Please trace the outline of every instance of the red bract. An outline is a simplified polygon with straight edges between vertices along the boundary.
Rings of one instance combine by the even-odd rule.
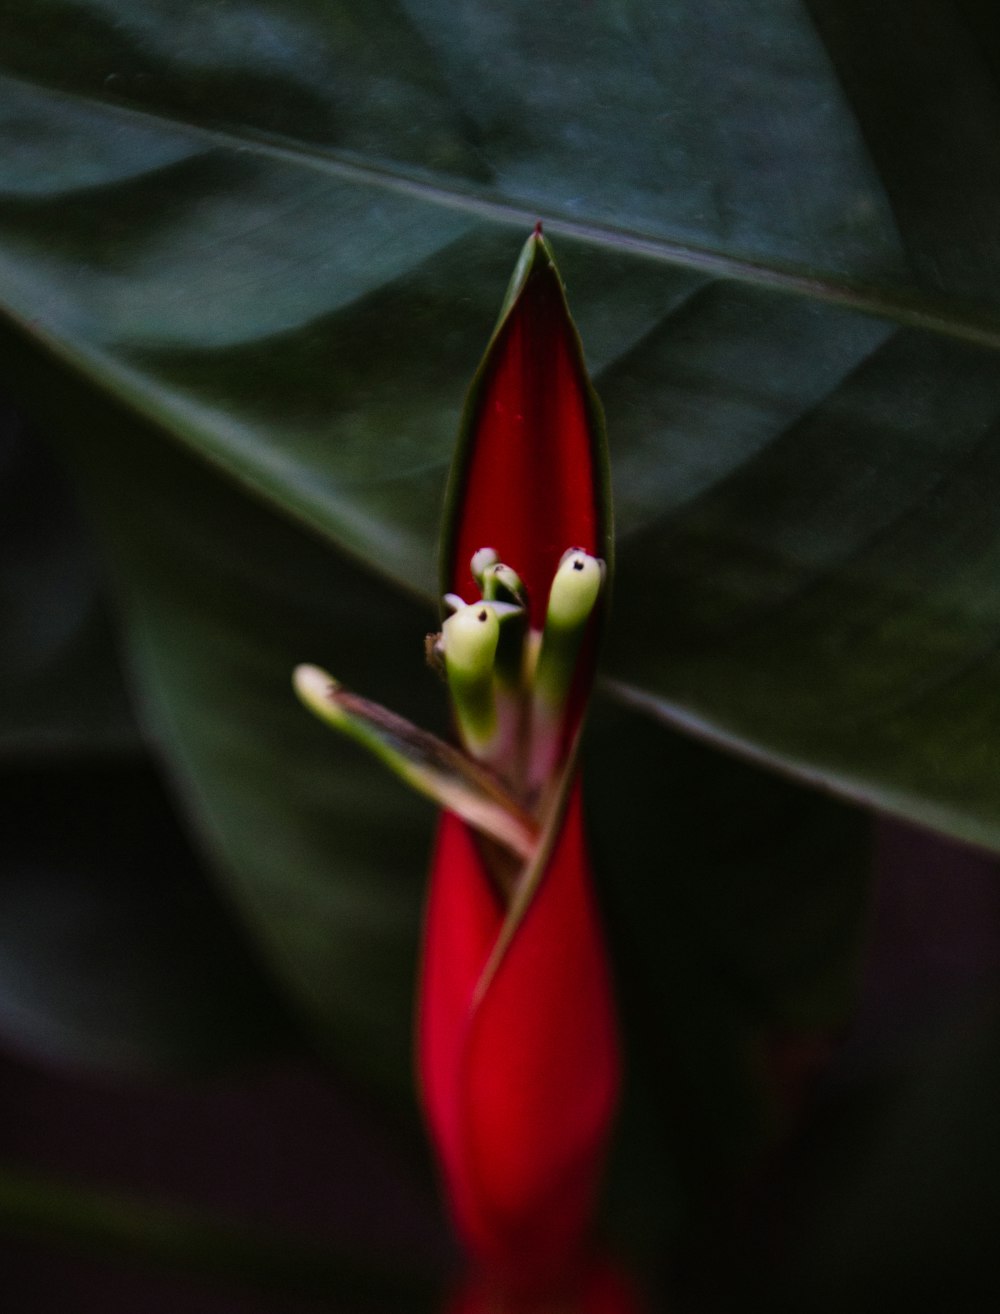
[[[591,1217],[619,1083],[619,1050],[608,967],[591,885],[579,784],[566,779],[560,807],[547,819],[540,878],[526,907],[499,894],[478,836],[453,814],[443,815],[432,870],[425,936],[419,1023],[419,1065],[424,1103],[456,1224],[492,1292],[518,1293],[509,1309],[532,1310],[538,1293],[558,1292],[580,1314],[625,1310],[618,1286],[589,1267],[587,1255]],[[611,559],[602,425],[550,252],[537,230],[526,247],[497,329],[471,391],[452,489],[451,516],[445,539],[445,588],[473,600],[469,557],[488,545],[519,572],[530,593],[533,626],[541,626],[549,582],[564,550],[572,546]],[[563,743],[571,738],[592,676],[595,622],[581,659]]]
[[[471,555],[484,544],[492,547],[522,575],[531,593],[532,624],[541,626],[549,583],[564,549],[577,546],[608,560],[612,545],[602,415],[589,383],[578,338],[567,309],[561,282],[541,233],[536,231],[525,248],[502,316],[469,394],[449,496],[450,506],[444,546],[444,587],[474,602],[469,566]]]
[[[475,1256],[505,1282],[525,1289],[557,1283],[573,1274],[582,1254],[618,1085],[618,1051],[605,954],[590,887],[578,787],[574,788],[565,822],[537,894],[486,988],[477,993],[505,917],[471,831],[451,814],[443,817],[433,869],[427,921],[421,1023],[421,1065],[425,1100],[458,1226]]]

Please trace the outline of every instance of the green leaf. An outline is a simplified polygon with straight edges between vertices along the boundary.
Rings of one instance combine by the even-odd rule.
[[[871,1312],[887,1304],[918,1310],[992,1308],[1000,1294],[994,1261],[996,1232],[990,1227],[1000,1166],[995,1129],[996,1092],[1000,1083],[1000,1042],[993,984],[987,997],[964,997],[958,1010],[941,1009],[918,1043],[896,1040],[873,1071],[855,1060],[828,1093],[811,1132],[792,1148],[782,1180],[771,1198],[781,1197],[781,1211],[764,1205],[761,1223],[781,1227],[781,1246],[757,1245],[753,1234],[722,1282],[723,1291],[782,1312],[807,1308],[825,1314],[848,1308]]]
[[[996,711],[997,537],[990,495],[1000,342],[997,167],[996,28],[984,3],[927,8],[825,3],[647,11],[617,2],[539,12],[521,1],[469,6],[269,2],[253,8],[36,0],[0,13],[0,62],[5,70],[0,125],[0,296],[10,326],[49,366],[25,395],[58,409],[57,369],[77,370],[225,471],[401,585],[430,591],[439,499],[461,404],[525,226],[539,215],[555,238],[573,309],[607,410],[622,538],[609,672],[635,706],[735,751],[956,835],[999,846],[996,738],[982,732]],[[879,54],[892,32],[891,69]]]
[[[63,479],[39,443],[29,438],[15,412],[0,408],[0,600],[5,624],[0,653],[0,760],[59,758],[82,754],[132,754],[139,750],[139,736],[132,721],[110,625],[109,609],[101,593],[97,563]]]
[[[626,1043],[626,1098],[610,1186],[609,1219],[623,1249],[647,1262],[661,1251],[664,1239],[703,1210],[717,1209],[720,1189],[757,1165],[776,1132],[799,1117],[802,1092],[852,1015],[858,999],[858,973],[870,914],[870,819],[865,813],[714,752],[600,699],[588,730],[585,755],[586,807],[606,923],[609,929]],[[798,1089],[794,1065],[779,1061],[782,1055],[802,1063]]]
[[[0,771],[4,811],[4,843],[0,863],[0,1031],[24,1053],[84,1070],[148,1075],[209,1070],[298,1048],[296,1034],[273,988],[218,899],[179,828],[157,776],[148,763],[138,756],[119,760],[75,757],[70,764],[46,763]]]
[[[302,658],[329,662],[355,687],[424,723],[433,722],[439,684],[423,662],[423,636],[433,616],[228,483],[155,433],[104,412],[102,443],[72,446],[71,457],[111,558],[146,732],[158,744],[235,905],[275,973],[325,1046],[351,1074],[398,1104],[413,1106],[409,1035],[423,879],[434,811],[359,749],[317,723],[294,697],[291,672]],[[86,395],[75,407],[86,425]]]
[[[0,532],[3,536],[0,575],[5,625],[0,657],[0,787],[4,815],[0,876],[0,1029],[24,1051],[84,1068],[147,1073],[209,1067],[287,1048],[292,1032],[271,988],[232,925],[176,821],[132,719],[94,553],[57,466],[11,411],[0,416]]]
[[[621,695],[673,725],[752,759],[957,836],[995,847],[1000,836],[994,786],[1000,743],[986,731],[997,696],[996,638],[1000,624],[1000,597],[994,587],[1000,552],[992,501],[1000,388],[995,356],[910,331],[884,336],[879,327],[829,310],[813,311],[743,290],[715,289],[705,296],[706,338],[697,327],[678,353],[665,337],[632,367],[640,378],[651,366],[661,383],[661,415],[686,408],[688,370],[711,378],[712,401],[678,431],[662,425],[659,442],[648,438],[650,413],[641,402],[629,420],[626,485],[631,461],[645,471],[639,512],[619,548],[621,574],[644,582],[644,590],[621,588],[608,661]],[[832,329],[821,330],[826,354],[813,354],[819,324],[834,319],[841,360],[831,351]],[[821,374],[844,371],[822,397],[809,396]],[[752,315],[759,329],[752,345],[735,321]],[[635,376],[611,386],[636,395]],[[788,351],[794,334],[802,344],[796,356]],[[655,477],[652,465],[675,476]]]

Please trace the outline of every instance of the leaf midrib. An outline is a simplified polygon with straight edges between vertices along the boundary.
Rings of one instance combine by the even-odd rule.
[[[996,826],[949,803],[939,803],[904,786],[894,786],[862,771],[853,771],[831,761],[823,751],[808,757],[767,737],[753,737],[743,733],[699,707],[645,689],[609,674],[600,679],[599,689],[606,697],[647,717],[674,732],[785,779],[859,807],[883,814],[989,852],[997,852],[1000,842]]]
[[[99,109],[149,126],[164,124],[202,139],[206,146],[252,155],[388,191],[490,221],[524,229],[541,220],[549,232],[608,250],[759,287],[859,312],[991,350],[1000,350],[1000,311],[922,289],[890,287],[837,278],[794,267],[783,267],[617,226],[569,219],[555,212],[512,201],[486,189],[452,180],[432,179],[385,162],[365,162],[345,152],[319,151],[281,137],[245,128],[211,127],[190,119],[110,103],[103,99],[0,73],[1,80],[43,95]]]

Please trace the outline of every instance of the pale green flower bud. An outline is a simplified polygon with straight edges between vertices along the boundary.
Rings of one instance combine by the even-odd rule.
[[[578,549],[572,549],[563,555],[551,585],[545,628],[574,629],[585,624],[592,612],[603,585],[605,570],[604,562]]]
[[[573,683],[582,642],[602,589],[606,571],[602,561],[579,549],[573,549],[564,554],[552,582],[533,683],[530,756],[528,771],[529,790],[542,793],[557,763],[564,731],[565,709]]]
[[[478,603],[458,610],[444,622],[442,634],[446,674],[459,731],[469,752],[478,757],[486,757],[497,729],[497,718],[494,682],[494,670],[500,627],[496,613],[490,604]]]

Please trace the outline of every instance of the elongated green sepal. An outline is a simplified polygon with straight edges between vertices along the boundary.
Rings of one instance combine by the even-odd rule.
[[[345,689],[325,671],[312,665],[301,665],[294,671],[293,686],[303,704],[323,721],[364,746],[407,785],[457,815],[484,834],[498,841],[521,859],[530,858],[537,848],[538,826],[490,770],[448,744],[384,708]]]
[[[495,661],[500,632],[500,622],[492,605],[478,603],[458,610],[444,622],[442,633],[446,673],[457,725],[464,744],[470,753],[480,758],[487,757],[497,731],[497,717],[494,681]]]

